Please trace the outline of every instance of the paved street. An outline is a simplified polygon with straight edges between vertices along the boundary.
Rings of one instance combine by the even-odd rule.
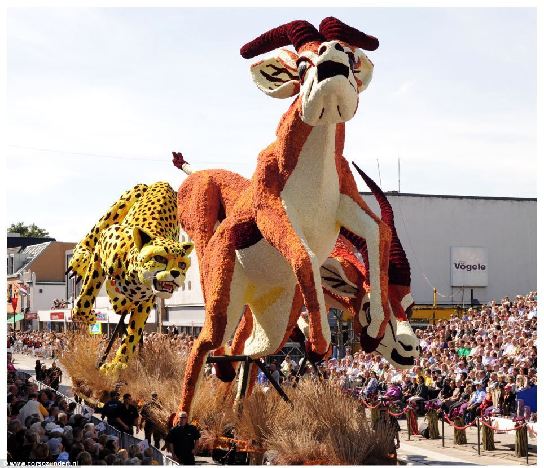
[[[399,459],[411,465],[526,465],[526,458],[515,458],[515,432],[496,433],[494,438],[496,450],[491,452],[482,451],[478,457],[477,442],[477,430],[473,427],[467,429],[467,445],[460,446],[453,444],[453,428],[445,423],[445,439],[443,448],[441,439],[433,440],[426,439],[420,436],[413,436],[408,440],[405,420],[400,420],[401,432],[401,447],[399,451]],[[536,465],[536,439],[529,438],[529,465]],[[423,422],[423,417],[419,417],[419,424]],[[441,432],[441,422],[438,428]]]

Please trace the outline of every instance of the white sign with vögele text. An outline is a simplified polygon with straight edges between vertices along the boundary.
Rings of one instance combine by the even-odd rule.
[[[488,286],[488,255],[487,248],[479,247],[451,247],[451,286],[460,287],[484,287]]]

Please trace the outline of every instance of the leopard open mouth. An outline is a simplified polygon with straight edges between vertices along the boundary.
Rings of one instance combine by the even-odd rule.
[[[153,282],[153,283],[155,290],[163,292],[172,293],[173,293],[177,286],[174,282],[170,281],[160,281],[156,279]]]

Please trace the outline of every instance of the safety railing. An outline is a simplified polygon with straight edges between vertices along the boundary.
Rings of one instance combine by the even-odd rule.
[[[442,445],[444,448],[445,434],[444,427],[446,423],[458,431],[463,431],[470,427],[477,427],[477,437],[478,455],[481,455],[481,447],[482,443],[480,435],[480,429],[481,425],[485,426],[490,430],[494,432],[502,432],[516,431],[518,437],[516,444],[520,444],[519,449],[516,445],[516,454],[521,453],[526,459],[526,463],[529,464],[529,455],[527,431],[528,431],[528,422],[523,418],[514,418],[515,427],[508,429],[501,429],[494,425],[490,424],[490,417],[480,416],[476,416],[474,420],[465,425],[457,426],[439,406],[439,405],[431,401],[427,403],[426,409],[428,410],[427,415],[433,410],[442,423]],[[367,408],[371,410],[386,411],[389,415],[397,418],[406,415],[407,421],[408,439],[409,441],[412,434],[417,435],[417,419],[415,406],[409,404],[402,408],[399,402],[391,402],[380,400],[369,401],[359,397],[358,400]],[[400,408],[400,412],[391,411],[391,407],[396,407]],[[416,420],[415,433],[413,421]]]

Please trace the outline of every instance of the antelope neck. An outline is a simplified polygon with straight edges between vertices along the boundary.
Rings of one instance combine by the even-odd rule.
[[[336,158],[342,155],[344,145],[345,129],[345,123],[314,127],[303,122],[300,116],[300,107],[301,99],[300,97],[292,103],[289,109],[282,117],[277,130],[276,153],[279,171],[282,176],[280,191],[283,189],[288,179],[299,163],[300,156],[311,135],[313,140],[321,140],[322,144],[314,149],[313,163],[317,171],[322,167],[326,158],[332,156]],[[323,134],[320,138],[318,134]]]

